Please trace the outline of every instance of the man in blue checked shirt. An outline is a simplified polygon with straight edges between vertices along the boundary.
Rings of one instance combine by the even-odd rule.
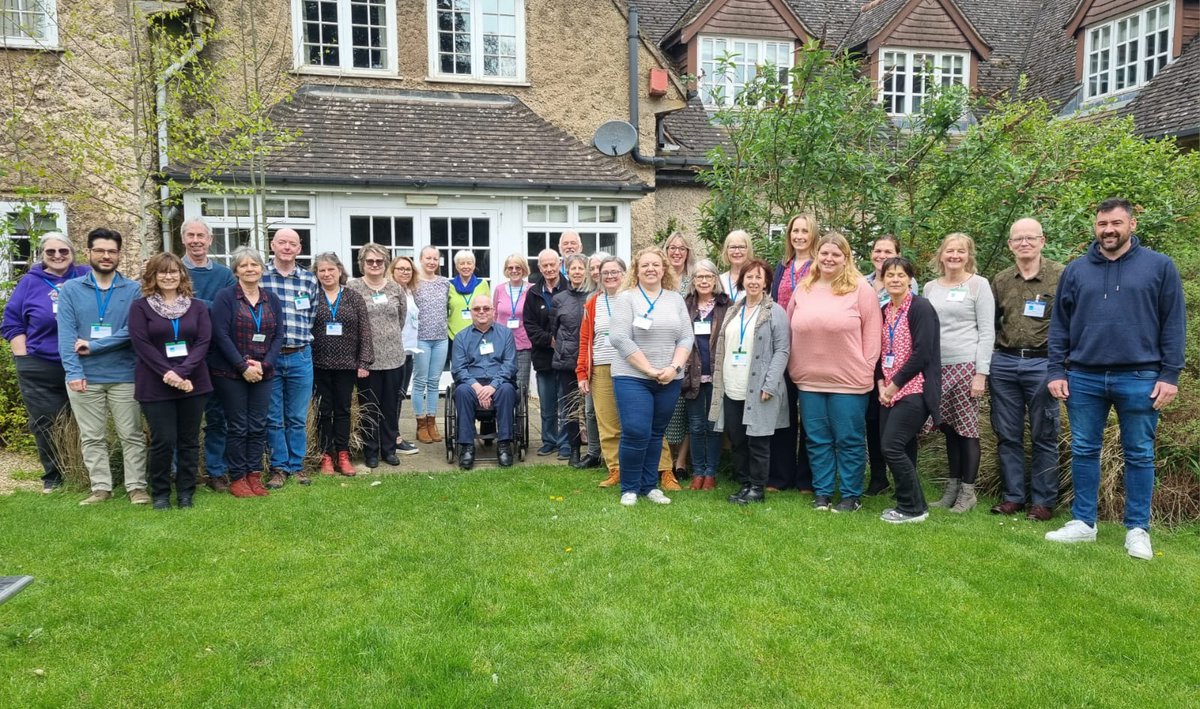
[[[307,448],[307,417],[313,389],[313,368],[310,344],[314,310],[319,291],[318,281],[313,273],[299,266],[296,260],[302,249],[299,234],[291,228],[279,229],[271,240],[272,257],[260,284],[281,299],[284,316],[284,341],[272,383],[272,394],[267,434],[270,451],[270,476],[266,486],[272,489],[283,488],[288,477],[295,475],[299,484],[308,485],[311,481],[302,466]]]
[[[472,327],[463,330],[456,336],[452,345],[451,372],[456,383],[454,395],[455,406],[458,413],[458,431],[454,432],[459,448],[459,468],[469,471],[474,465],[475,413],[478,408],[493,408],[496,413],[498,448],[498,462],[502,468],[513,465],[512,445],[516,396],[516,349],[514,337],[507,328],[494,328],[494,313],[491,298],[480,294],[471,301]]]

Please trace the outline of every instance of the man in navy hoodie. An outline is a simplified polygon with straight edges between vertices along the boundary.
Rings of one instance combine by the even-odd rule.
[[[1159,412],[1176,397],[1178,376],[1183,367],[1186,330],[1185,303],[1180,276],[1172,260],[1141,245],[1134,232],[1137,224],[1130,201],[1110,198],[1097,207],[1094,225],[1095,240],[1086,254],[1067,265],[1059,282],[1049,335],[1048,389],[1055,398],[1066,401],[1072,432],[1072,478],[1074,489],[1072,520],[1062,528],[1045,534],[1048,540],[1065,543],[1090,542],[1096,539],[1097,503],[1100,473],[1099,457],[1109,409],[1117,408],[1124,458],[1126,548],[1131,557],[1148,560],[1153,557],[1148,531],[1155,469],[1154,442]]]

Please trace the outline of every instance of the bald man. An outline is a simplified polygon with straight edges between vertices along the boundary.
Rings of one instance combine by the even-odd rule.
[[[996,435],[1003,490],[1001,502],[990,509],[993,514],[1012,515],[1027,509],[1027,519],[1044,522],[1051,518],[1059,489],[1058,446],[1061,409],[1046,387],[1048,336],[1055,295],[1064,266],[1041,256],[1046,240],[1040,223],[1033,218],[1022,218],[1012,225],[1007,245],[1015,258],[1015,265],[997,274],[991,283],[996,306],[996,346],[989,381],[991,396],[991,422]],[[1032,451],[1029,489],[1026,485],[1024,443],[1025,417],[1030,421]]]

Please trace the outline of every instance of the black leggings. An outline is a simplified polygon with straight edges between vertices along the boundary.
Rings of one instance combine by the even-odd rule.
[[[975,484],[981,459],[980,440],[959,435],[949,426],[944,424],[940,427],[945,435],[950,478],[957,478],[966,484]]]

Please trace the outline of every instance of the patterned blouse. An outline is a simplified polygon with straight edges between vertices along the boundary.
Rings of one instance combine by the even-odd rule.
[[[372,334],[365,303],[358,293],[343,286],[332,307],[324,290],[318,294],[314,312],[312,331],[313,337],[312,359],[314,368],[339,370],[370,369],[374,356]],[[333,314],[334,306],[337,310],[336,319]],[[334,334],[340,328],[340,334]]]
[[[419,339],[425,341],[449,340],[448,319],[448,310],[450,283],[449,279],[439,276],[432,280],[419,280],[414,296],[420,315],[418,326]]]
[[[372,371],[383,371],[397,369],[404,364],[406,357],[403,339],[403,329],[407,314],[407,300],[400,286],[391,279],[386,279],[383,287],[378,290],[371,287],[363,278],[350,279],[346,287],[360,294],[365,302],[374,348],[374,361],[368,369]]]
[[[908,293],[900,309],[889,302],[884,312],[884,325],[882,329],[881,350],[882,369],[885,383],[890,383],[896,372],[900,370],[912,354],[912,339],[907,317],[912,301],[912,294]],[[894,405],[904,396],[922,393],[924,388],[924,373],[918,373],[901,388],[895,394],[889,407]],[[893,357],[891,366],[887,366],[889,354]]]

